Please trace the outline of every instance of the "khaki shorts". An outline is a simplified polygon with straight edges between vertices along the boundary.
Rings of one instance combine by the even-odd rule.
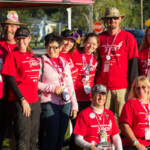
[[[107,97],[105,105],[105,108],[110,110],[115,114],[116,112],[117,117],[119,117],[121,113],[123,107],[127,99],[127,89],[121,89],[117,90],[108,90]]]

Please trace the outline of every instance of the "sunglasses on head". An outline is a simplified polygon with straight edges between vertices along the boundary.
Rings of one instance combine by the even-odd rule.
[[[106,20],[113,20],[111,19],[115,20],[118,20],[120,18],[118,17],[107,17]]]
[[[145,90],[146,88],[146,86],[140,86],[142,87],[139,86],[135,88],[138,90],[142,89]]]

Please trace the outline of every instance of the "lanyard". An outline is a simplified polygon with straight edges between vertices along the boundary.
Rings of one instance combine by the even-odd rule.
[[[104,113],[102,111],[103,119],[103,127],[101,126],[97,117],[96,113],[94,113],[98,124],[101,130],[102,128],[104,131]],[[93,110],[93,112],[94,112],[94,111]]]
[[[143,108],[146,112],[148,116],[148,120],[149,122],[148,122],[148,125],[150,126],[150,101],[148,105],[148,111],[147,110],[144,104],[143,104],[143,102],[139,100],[140,103]],[[149,111],[149,112],[148,112]]]
[[[9,52],[11,52],[11,50],[7,42],[6,43],[7,47]]]
[[[33,56],[35,55],[31,54],[32,57],[29,57],[25,54],[19,50],[18,51],[19,53],[27,59],[33,59],[37,61],[37,59]]]
[[[106,40],[107,44],[106,42],[107,46],[107,54],[110,55],[112,48],[113,45],[119,33],[119,29],[113,40],[110,46],[108,46],[108,34],[107,32]]]
[[[93,54],[91,54],[91,57],[89,61],[89,64],[87,66],[85,54],[82,53],[82,57],[83,67],[84,73],[85,75],[89,75],[89,72],[93,62]]]
[[[64,72],[64,68],[62,60],[61,61],[60,57],[58,57],[58,61],[60,65],[60,69],[59,67],[53,59],[54,58],[50,58],[50,60],[58,73],[60,75],[60,79],[63,84],[63,78],[62,73]]]

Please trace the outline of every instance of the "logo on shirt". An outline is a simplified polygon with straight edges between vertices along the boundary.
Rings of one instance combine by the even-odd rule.
[[[31,61],[29,61],[29,63],[30,67],[37,66],[39,65],[37,61],[33,60]]]
[[[112,51],[116,51],[120,50],[121,46],[122,48],[123,42],[122,40],[118,45],[114,44],[113,43],[111,51],[114,52]],[[107,45],[103,45],[100,47],[104,47],[105,49],[105,53],[107,53],[108,49]],[[109,47],[111,46],[110,44]]]

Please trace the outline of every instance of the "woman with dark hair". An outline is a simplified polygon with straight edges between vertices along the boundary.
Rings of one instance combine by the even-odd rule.
[[[77,44],[76,40],[78,39],[79,35],[77,33],[73,33],[71,30],[67,29],[61,32],[61,37],[62,35],[63,39],[62,49],[59,55],[65,59],[68,63],[70,67],[71,71],[71,73],[73,80],[74,84],[75,84],[78,72],[78,69],[74,64],[71,58],[70,59],[70,54],[74,53],[75,49],[76,51]]]
[[[71,75],[70,68],[66,60],[59,55],[60,52],[62,47],[62,37],[59,36],[53,33],[46,35],[45,40],[45,45],[47,54],[42,55],[44,62],[42,65],[42,59],[40,62],[40,66],[44,68],[42,73],[41,71],[40,74],[41,81],[39,81],[39,91],[41,92],[40,99],[42,109],[41,120],[41,124],[45,134],[45,137],[44,137],[42,150],[61,150],[64,142],[64,137],[68,126],[68,122],[70,117],[73,119],[77,117],[78,106],[74,90],[73,83]]]
[[[92,100],[91,93],[91,88],[94,84],[94,80],[97,66],[97,55],[98,49],[97,51],[99,41],[98,38],[98,36],[94,33],[88,33],[84,40],[84,47],[83,49],[79,49],[70,55],[73,61],[73,62],[78,69],[78,75],[74,87],[75,85],[75,90],[77,99],[79,106],[79,112],[84,109],[91,105]],[[78,149],[78,146],[74,144],[74,135],[71,136],[70,145],[70,150],[74,150]],[[72,121],[74,128],[75,122],[76,121]]]
[[[14,119],[14,123],[16,144],[16,149],[19,150],[27,150],[36,149],[37,138],[38,134],[40,117],[41,109],[37,92],[38,92],[39,67],[39,65],[35,57],[34,56],[29,44],[29,43],[31,39],[30,33],[28,29],[24,27],[19,27],[21,28],[18,28],[15,34],[15,40],[17,44],[18,48],[18,51],[11,52],[6,59],[5,63],[3,67],[2,73],[7,82],[7,83],[10,87],[8,101],[9,99],[9,104],[8,108],[11,115],[13,114]]]
[[[150,26],[148,27],[147,27],[144,38],[141,44],[139,53],[138,66],[139,71],[139,75],[142,75],[146,76],[149,80],[150,82]]]
[[[97,56],[98,51],[97,51],[99,40],[98,41],[98,36],[94,33],[88,33],[84,40],[84,47],[83,49],[79,49],[76,51],[71,55],[70,55],[73,61],[73,62],[78,69],[78,74],[77,79],[75,85],[75,90],[77,98],[77,100],[79,104],[79,111],[83,110],[91,104],[91,93],[90,95],[91,88],[94,84],[94,80],[96,71],[97,63]]]

